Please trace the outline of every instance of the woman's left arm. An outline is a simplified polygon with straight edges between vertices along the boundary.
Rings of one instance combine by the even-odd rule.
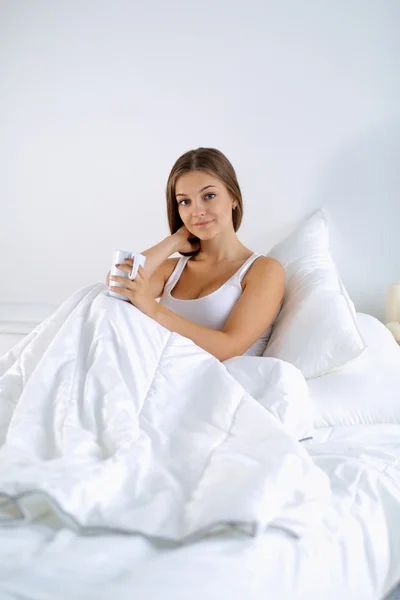
[[[221,361],[243,354],[262,334],[270,325],[284,296],[285,280],[285,272],[283,266],[273,258],[267,257],[260,257],[254,263],[248,273],[245,286],[242,294],[232,310],[222,331],[212,329],[204,327],[178,315],[158,302],[153,317],[157,322],[172,332],[176,332],[190,339],[197,345],[212,354]]]

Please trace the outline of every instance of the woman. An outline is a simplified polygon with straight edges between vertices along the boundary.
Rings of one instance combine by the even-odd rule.
[[[126,296],[132,304],[170,331],[181,334],[222,361],[243,354],[261,356],[265,348],[273,322],[280,308],[284,293],[285,274],[282,265],[274,259],[253,252],[241,243],[236,234],[242,220],[243,208],[241,192],[233,166],[220,150],[210,148],[199,148],[184,154],[177,160],[170,173],[166,188],[168,218],[171,235],[143,253],[147,258],[144,268],[140,267],[134,282],[119,276],[107,277],[106,282],[110,289]],[[117,266],[128,273],[132,267],[132,260],[128,259],[124,265]],[[183,254],[182,258],[168,258],[176,252]],[[112,286],[113,282],[121,283],[124,287]]]
[[[116,277],[125,287],[116,287],[134,306],[109,296],[103,284],[98,282],[75,291],[58,309],[0,359],[0,516],[6,524],[45,515],[78,529],[82,527],[94,532],[117,531],[175,541],[203,537],[206,531],[236,524],[255,533],[280,512],[284,497],[292,498],[294,491],[278,492],[282,502],[276,503],[276,474],[281,465],[293,464],[294,443],[271,414],[249,394],[220,361],[245,353],[262,354],[265,334],[283,297],[284,273],[280,263],[250,251],[236,237],[242,214],[242,200],[234,169],[218,150],[200,148],[181,157],[173,168],[166,187],[171,235],[146,252],[145,269],[140,269],[134,281]],[[283,477],[298,485],[292,471]],[[184,255],[179,260],[167,258],[177,251]],[[120,265],[125,272],[132,266]]]

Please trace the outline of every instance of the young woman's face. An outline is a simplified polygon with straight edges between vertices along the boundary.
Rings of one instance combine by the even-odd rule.
[[[204,240],[209,239],[228,227],[233,228],[232,217],[232,211],[234,203],[223,183],[218,179],[206,173],[199,171],[191,171],[178,178],[175,187],[175,194],[180,217],[187,229],[197,237]]]

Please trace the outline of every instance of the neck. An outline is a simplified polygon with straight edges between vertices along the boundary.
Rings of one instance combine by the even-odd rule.
[[[248,249],[241,243],[237,237],[236,232],[234,230],[226,232],[222,232],[210,240],[201,240],[199,253],[195,257],[196,261],[213,264],[224,261],[233,261],[242,259],[248,253]]]

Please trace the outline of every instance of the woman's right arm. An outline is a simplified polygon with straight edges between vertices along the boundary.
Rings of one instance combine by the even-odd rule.
[[[163,240],[154,246],[142,252],[146,259],[144,269],[149,281],[155,298],[160,297],[163,291],[165,283],[169,277],[176,263],[176,259],[169,259],[170,255],[176,252],[190,252],[198,249],[200,243],[198,239],[192,243],[188,241],[192,235],[184,225],[178,231]]]
[[[162,266],[166,259],[179,250],[182,245],[182,240],[174,234],[167,237],[153,247],[141,252],[146,258],[144,270],[149,279],[158,271],[160,266]]]
[[[174,267],[168,263],[173,262],[173,259],[168,260],[170,255],[178,251],[182,244],[176,236],[175,234],[169,236],[154,246],[140,253],[146,257],[146,261],[144,266],[144,270],[149,280],[154,298],[159,298],[162,294],[166,280],[167,280]]]
[[[170,274],[171,268],[169,257],[176,252],[189,252],[198,248],[198,243],[192,245],[188,242],[189,232],[184,225],[175,233],[167,237],[152,247],[140,253],[146,257],[144,269],[146,274],[149,279],[153,292],[155,298],[160,297],[166,281]],[[106,280],[107,287],[109,284],[109,279],[110,273],[108,273]],[[126,261],[128,265],[133,265],[131,261]]]

